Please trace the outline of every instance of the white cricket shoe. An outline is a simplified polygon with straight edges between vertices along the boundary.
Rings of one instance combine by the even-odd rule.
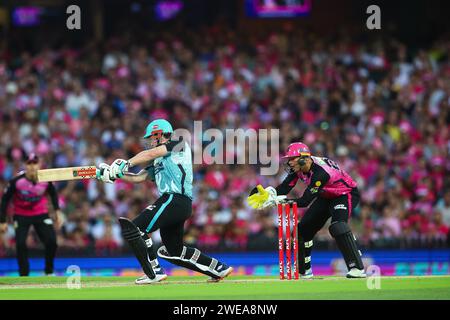
[[[312,268],[310,268],[304,271],[306,272],[303,274],[301,274],[301,278],[304,279],[309,279],[313,278],[314,274],[313,276]]]
[[[135,284],[139,285],[146,284],[150,284],[160,282],[166,279],[167,277],[168,276],[164,273],[162,274],[156,274],[154,279],[150,279],[147,275],[142,276],[135,280]]]
[[[366,278],[366,273],[362,270],[355,268],[351,268],[346,275],[347,278]]]
[[[222,280],[226,277],[232,273],[233,269],[232,267],[228,266],[225,264],[221,264],[220,266],[216,268],[216,270],[218,273],[218,277],[211,277],[207,279],[207,282],[218,282]]]

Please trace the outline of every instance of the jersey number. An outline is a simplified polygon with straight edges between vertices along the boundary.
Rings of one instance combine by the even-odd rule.
[[[329,158],[324,158],[325,163],[330,167],[332,168],[340,171],[340,169],[337,163],[332,160],[328,159]]]

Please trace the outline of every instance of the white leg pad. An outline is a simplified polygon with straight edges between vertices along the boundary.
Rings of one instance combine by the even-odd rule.
[[[199,258],[201,253],[199,249],[194,248],[194,252],[191,258],[187,259],[185,257],[187,250],[188,249],[184,246],[180,257],[174,256],[169,256],[167,250],[165,246],[161,246],[157,251],[158,256],[167,260],[175,260],[185,262],[183,263],[188,263],[193,265],[202,271],[211,273],[219,276],[219,273],[215,269],[218,263],[217,259],[213,258],[209,266],[197,263],[198,258]]]

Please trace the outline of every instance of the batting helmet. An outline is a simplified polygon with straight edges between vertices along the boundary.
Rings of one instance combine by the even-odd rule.
[[[163,119],[156,119],[148,124],[147,129],[146,127],[146,132],[143,138],[145,139],[150,137],[155,136],[159,137],[164,134],[172,134],[173,130],[172,126],[167,120]]]

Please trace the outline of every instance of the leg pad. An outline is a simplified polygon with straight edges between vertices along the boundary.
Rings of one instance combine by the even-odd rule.
[[[336,240],[337,245],[343,256],[346,263],[348,269],[355,268],[363,270],[364,268],[361,257],[361,253],[358,249],[357,245],[356,240],[350,228],[346,222],[337,221],[331,224],[329,228],[330,235]]]
[[[119,220],[119,225],[120,223],[123,238],[127,241],[132,250],[134,254],[138,260],[145,274],[151,279],[155,279],[155,274],[148,254],[147,245],[142,237],[139,229],[133,222],[126,218],[120,217]]]
[[[215,278],[219,277],[218,272],[215,270],[218,264],[219,263],[217,259],[207,257],[210,259],[210,263],[208,265],[201,263],[198,261],[200,257],[207,258],[197,249],[184,246],[182,251],[181,256],[171,256],[164,245],[157,250],[158,256],[176,265],[184,267]]]

